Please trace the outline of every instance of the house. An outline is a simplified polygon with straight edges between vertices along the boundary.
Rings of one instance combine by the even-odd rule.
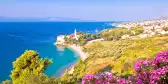
[[[140,36],[139,34],[140,38],[145,38],[149,36],[148,34],[141,34]]]
[[[63,42],[65,42],[64,37],[65,39],[65,35],[60,35],[58,36],[57,37],[57,42],[65,43]]]

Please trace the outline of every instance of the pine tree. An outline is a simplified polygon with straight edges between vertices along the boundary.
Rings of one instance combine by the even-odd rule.
[[[36,51],[30,50],[26,50],[19,58],[18,57],[14,63],[13,61],[13,71],[12,69],[11,74],[10,76],[12,80],[13,84],[25,84],[25,82],[30,75],[37,76],[44,76],[44,73],[43,73],[47,66],[49,66],[52,62],[51,60],[44,58],[46,59],[41,59],[39,55]],[[26,84],[32,84],[28,82],[27,82]]]

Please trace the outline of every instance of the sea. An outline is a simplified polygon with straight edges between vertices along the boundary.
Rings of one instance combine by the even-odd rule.
[[[40,57],[43,58],[48,58],[53,60],[53,62],[45,71],[46,75],[58,77],[70,66],[77,62],[78,59],[80,59],[79,55],[77,54],[72,50],[71,49],[53,45],[56,40],[56,37],[59,35],[68,34],[72,34],[76,28],[77,32],[82,32],[87,33],[85,32],[92,33],[96,33],[96,31],[100,31],[107,28],[112,28],[114,27],[110,25],[114,22],[0,22],[0,57],[1,55],[0,62],[0,81],[7,80],[5,79],[10,79],[9,75],[11,74],[11,70],[13,69],[12,64],[25,50],[34,50],[40,53]]]

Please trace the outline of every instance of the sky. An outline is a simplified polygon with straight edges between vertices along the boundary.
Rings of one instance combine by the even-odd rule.
[[[131,21],[149,19],[154,19],[159,17],[164,16],[168,14],[168,0],[0,0],[0,16],[11,17],[36,17],[40,18],[45,17],[57,17],[76,18],[84,20],[106,21]]]

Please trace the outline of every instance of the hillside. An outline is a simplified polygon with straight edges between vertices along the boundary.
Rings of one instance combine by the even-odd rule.
[[[80,82],[81,81],[83,76],[87,74],[92,74],[96,75],[107,71],[111,72],[116,76],[127,77],[132,75],[136,73],[134,70],[134,65],[136,61],[141,60],[145,60],[143,59],[149,60],[153,59],[157,54],[160,51],[167,50],[168,48],[168,38],[167,34],[161,35],[160,34],[152,36],[152,37],[141,38],[137,35],[138,36],[130,36],[130,38],[126,39],[121,39],[122,35],[129,34],[131,35],[131,33],[125,29],[112,29],[114,31],[114,30],[118,32],[116,33],[114,33],[110,31],[111,29],[106,30],[102,31],[107,39],[106,39],[103,41],[94,42],[94,43],[86,45],[83,46],[82,49],[87,55],[88,53],[88,57],[84,62],[80,61],[78,62],[74,68],[74,70],[73,74],[68,74],[68,70],[64,75],[64,76],[58,79],[59,82],[68,83],[73,83]],[[109,34],[106,32],[109,31]],[[139,31],[139,27],[138,29],[137,27],[138,31]],[[141,34],[139,32],[137,34]]]
[[[124,76],[130,74],[134,74],[133,68],[134,64],[137,60],[146,59],[150,59],[152,58],[160,51],[168,49],[167,47],[168,43],[167,36],[161,37],[156,36],[156,37],[147,38],[143,39],[139,38],[140,39],[133,39],[121,40],[113,42],[105,41],[96,42],[83,47],[85,52],[89,54],[89,56],[85,62],[86,66],[86,73],[98,74],[100,72],[109,70],[113,72],[113,73],[117,73],[117,75],[122,75]]]

